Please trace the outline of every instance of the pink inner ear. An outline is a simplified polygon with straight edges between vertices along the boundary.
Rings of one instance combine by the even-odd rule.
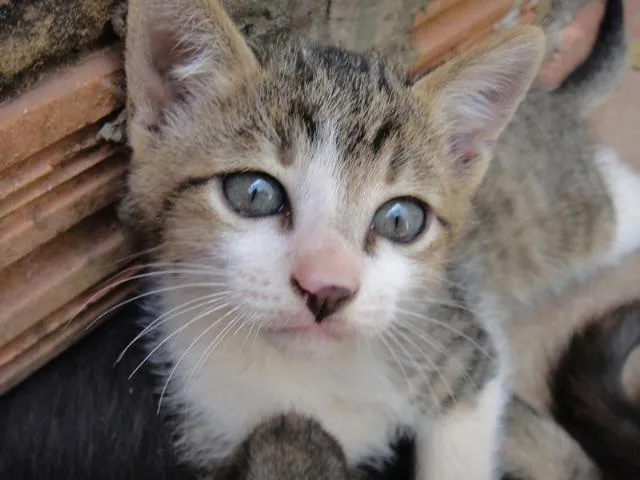
[[[350,250],[338,233],[324,234],[322,239],[310,249],[302,247],[295,255],[296,259],[291,269],[291,279],[304,291],[313,294],[328,288],[338,288],[347,290],[353,294],[358,290],[361,278],[361,265],[357,254]]]
[[[450,139],[452,153],[460,166],[465,166],[472,162],[477,157],[478,151],[476,144],[475,145],[477,135],[470,131],[471,132],[462,132],[453,134]]]
[[[150,109],[149,116],[146,120],[147,128],[152,131],[158,131],[168,110],[171,106],[186,101],[186,88],[170,76],[173,69],[188,64],[196,54],[196,50],[185,43],[180,35],[172,28],[158,23],[150,28],[149,36],[147,40],[149,44],[146,57],[136,62],[137,81],[143,86],[146,98],[146,106]]]
[[[460,166],[465,166],[476,160],[483,145],[493,143],[511,114],[511,106],[510,99],[518,97],[518,86],[503,79],[501,83],[490,85],[485,90],[473,91],[467,97],[459,95],[455,97],[460,104],[451,107],[454,112],[453,130],[449,139],[451,152],[455,157]]]

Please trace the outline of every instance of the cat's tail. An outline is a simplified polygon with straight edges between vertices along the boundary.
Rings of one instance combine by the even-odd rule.
[[[622,74],[627,66],[628,48],[625,26],[625,12],[623,0],[607,0],[605,12],[600,27],[596,42],[590,54],[553,93],[577,104],[577,107],[586,113],[603,102],[618,85]],[[564,0],[554,0],[560,2]]]
[[[551,388],[554,417],[577,441],[603,472],[603,478],[610,480],[623,480],[640,479],[640,398],[635,402],[623,385],[622,373],[629,356],[640,343],[640,300],[618,308],[591,322],[584,330],[576,332],[559,362],[556,370],[551,379]]]

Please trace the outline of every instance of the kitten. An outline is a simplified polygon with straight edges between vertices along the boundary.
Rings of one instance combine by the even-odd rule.
[[[293,409],[314,418],[341,444],[350,468],[369,463],[378,468],[391,457],[390,443],[407,430],[417,436],[418,478],[493,478],[501,412],[506,399],[502,361],[485,323],[450,298],[445,276],[449,250],[465,230],[471,199],[487,168],[492,146],[533,80],[542,57],[543,35],[536,27],[524,27],[496,36],[410,87],[404,75],[380,59],[324,47],[305,47],[290,43],[250,49],[216,1],[149,1],[129,10],[126,65],[132,111],[129,136],[134,151],[122,217],[152,249],[155,312],[143,334],[158,333],[149,346],[149,358],[167,365],[161,406],[176,415],[177,446],[186,462],[215,470],[262,420]]]
[[[142,334],[154,333],[148,357],[168,366],[161,395],[166,409],[177,414],[178,448],[186,461],[208,469],[224,463],[257,423],[293,408],[316,419],[342,446],[350,468],[369,461],[376,465],[390,457],[389,443],[406,430],[417,436],[418,478],[493,478],[504,395],[504,324],[603,263],[614,263],[640,244],[638,213],[626,207],[640,196],[640,177],[618,161],[614,154],[597,150],[582,123],[592,74],[554,94],[530,93],[501,137],[536,72],[543,53],[542,35],[535,27],[524,27],[496,36],[409,86],[403,75],[378,58],[322,47],[304,47],[290,43],[250,49],[216,2],[149,0],[129,13],[127,72],[132,112],[129,135],[134,152],[123,218],[152,250],[155,312]]]
[[[522,322],[509,327],[508,336],[513,351],[517,352],[513,359],[509,384],[516,396],[507,423],[508,442],[504,451],[510,479],[531,480],[576,478],[596,479],[601,478],[601,469],[584,450],[580,442],[576,441],[554,418],[553,411],[554,400],[551,384],[560,382],[554,379],[559,363],[574,335],[578,335],[593,321],[604,321],[617,306],[640,298],[640,286],[637,281],[640,267],[640,252],[635,254],[618,267],[602,271],[595,277],[576,286],[544,308],[542,312],[535,312],[522,318]],[[597,384],[602,380],[594,376],[592,383]],[[618,374],[612,370],[611,378]]]

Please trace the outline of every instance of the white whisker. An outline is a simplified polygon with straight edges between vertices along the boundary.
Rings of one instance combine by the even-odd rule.
[[[252,320],[257,316],[257,313],[254,313],[244,322],[250,324],[249,330],[248,331],[243,342],[242,343],[239,348],[239,353],[243,351],[244,346],[248,340],[252,335],[254,328],[258,327],[257,326],[257,323]]]
[[[435,405],[439,407],[440,401],[429,379],[425,373],[422,365],[414,358],[411,356],[409,357],[425,382],[433,399]],[[437,366],[429,356],[418,347],[415,343],[411,342],[418,351],[425,359],[432,370],[436,371],[453,395],[450,387],[443,375],[439,370]],[[400,330],[396,328],[392,325],[390,332],[397,334],[403,334]],[[397,338],[395,342],[398,342]]]
[[[169,384],[172,377],[179,366],[190,350],[196,345],[198,341],[202,338],[217,325],[226,318],[229,314],[236,309],[232,309],[203,330],[200,334],[195,337],[193,341],[189,344],[185,350],[181,355],[175,364],[170,372],[161,392],[160,398],[158,404],[158,412],[160,412],[163,397]],[[225,328],[229,327],[227,325]]]
[[[398,334],[402,336],[405,340],[412,344],[417,351],[428,364],[432,370],[436,372],[449,392],[452,398],[455,400],[455,394],[448,381],[442,372],[439,367],[429,355],[415,343],[411,337],[403,332],[399,329],[393,330]],[[439,406],[439,402],[435,404]]]
[[[134,370],[129,377],[131,379],[144,364],[145,362],[149,360],[154,353],[158,350],[168,341],[176,335],[183,331],[191,325],[197,321],[207,317],[208,315],[228,306],[228,304],[224,303],[213,308],[195,317],[185,324],[178,328],[173,332],[165,337],[162,341],[157,344],[140,363]],[[216,320],[215,324],[220,320]]]
[[[233,326],[237,321],[238,319],[244,317],[242,316],[236,317],[223,328],[206,348],[201,355],[187,381],[187,387],[188,389],[194,376],[196,376],[210,355],[215,349],[228,332]],[[225,317],[237,311],[238,306],[226,313]]]
[[[475,340],[464,333],[453,327],[445,322],[439,320],[425,315],[410,311],[398,308],[397,310],[401,313],[405,315],[411,316],[433,323],[446,329],[466,340],[470,342],[474,346],[482,353],[489,358],[493,359],[492,355],[486,351],[484,347],[478,344]]]
[[[122,279],[114,282],[110,282],[92,295],[85,303],[87,305],[99,298],[106,292],[118,286],[144,278],[181,273],[196,274],[204,275],[210,273],[208,272],[182,269],[173,269],[175,270],[146,272]],[[98,316],[87,328],[91,328],[95,322],[117,309],[141,297],[136,297],[136,298],[120,303]],[[119,272],[114,278],[120,277],[126,270],[123,272]]]
[[[394,352],[393,348],[388,343],[385,338],[385,334],[389,334],[390,338],[395,341],[389,331],[384,332],[380,335],[380,339],[385,347],[391,355],[401,371],[408,386],[409,390],[413,391],[413,385],[409,379],[409,377],[404,367],[403,362],[401,362]]]
[[[202,283],[195,283],[183,284],[151,290],[127,299],[128,300],[123,301],[103,312],[92,321],[85,329],[89,329],[98,321],[106,315],[128,304],[136,301],[140,299],[160,293],[164,293],[187,288],[202,288],[206,287],[211,288],[223,286],[226,284],[216,283],[204,282]]]
[[[420,331],[418,327],[408,322],[403,322],[399,325],[407,329],[408,329],[421,340],[427,343],[434,348],[435,348],[441,353],[447,355],[447,357],[452,359],[459,367],[466,381],[471,385],[473,389],[477,391],[477,387],[470,376],[465,365],[443,345],[435,340],[425,332]],[[403,334],[401,331],[397,333]]]
[[[134,343],[153,330],[164,324],[177,316],[183,315],[188,312],[209,305],[218,301],[228,295],[229,291],[223,291],[200,297],[183,303],[171,309],[159,316],[147,325],[139,334],[135,336],[123,350],[117,358],[115,363],[120,362],[126,353]],[[196,303],[192,307],[184,308],[191,304]]]

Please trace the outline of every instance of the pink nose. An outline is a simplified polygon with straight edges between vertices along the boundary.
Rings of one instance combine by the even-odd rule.
[[[341,309],[351,300],[358,291],[360,278],[360,262],[356,255],[348,249],[343,240],[337,233],[327,233],[320,243],[316,244],[312,251],[301,252],[297,255],[298,261],[294,264],[291,276],[291,284],[294,292],[302,298],[311,312],[319,322]]]
[[[331,286],[325,287],[314,293],[308,291],[301,287],[298,281],[292,277],[291,281],[298,293],[306,299],[306,304],[310,311],[316,318],[316,322],[322,322],[322,320],[336,312],[352,298],[355,292],[346,288],[337,286]]]

